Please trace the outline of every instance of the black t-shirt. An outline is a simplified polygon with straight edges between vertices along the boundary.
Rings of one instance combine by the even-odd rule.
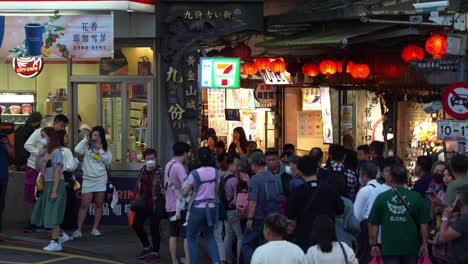
[[[316,180],[304,184],[294,189],[289,198],[286,209],[286,216],[290,219],[296,220],[295,239],[295,243],[305,250],[306,250],[313,245],[311,239],[311,232],[313,228],[313,223],[316,217],[324,214],[330,216],[333,220],[336,215],[340,215],[344,213],[344,207],[343,202],[335,188],[331,186],[326,182],[321,182],[319,187]]]

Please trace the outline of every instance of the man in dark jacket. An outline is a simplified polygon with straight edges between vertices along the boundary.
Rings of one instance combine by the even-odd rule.
[[[37,112],[32,112],[28,117],[25,124],[17,128],[14,134],[15,134],[14,144],[15,146],[15,163],[18,170],[23,170],[27,162],[28,158],[30,154],[29,152],[25,150],[24,145],[29,138],[36,129],[40,127],[42,119],[41,113]]]

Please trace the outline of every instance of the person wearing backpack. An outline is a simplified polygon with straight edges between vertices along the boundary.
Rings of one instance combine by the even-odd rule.
[[[19,170],[23,170],[27,163],[30,154],[24,147],[26,142],[36,129],[40,128],[41,123],[42,119],[42,116],[40,112],[32,112],[28,117],[25,124],[20,126],[15,130],[14,135],[15,135],[14,139],[15,153],[16,153],[15,158],[15,165]]]
[[[313,223],[316,217],[323,214],[328,216],[333,219],[337,216],[343,215],[344,211],[344,206],[343,201],[331,181],[321,182],[319,185],[317,177],[319,165],[317,160],[309,156],[304,156],[298,160],[298,168],[302,173],[305,180],[305,183],[295,189],[289,198],[286,210],[286,215],[288,218],[291,226],[295,228],[293,235],[295,244],[302,248],[306,252],[313,243],[309,237],[313,229]]]
[[[280,213],[282,208],[282,202],[279,184],[276,177],[270,172],[265,169],[266,165],[266,158],[261,152],[254,152],[249,159],[252,171],[256,174],[250,179],[250,182],[248,196],[248,214],[245,233],[244,233],[242,242],[241,257],[244,263],[250,263],[253,254],[255,250],[263,241],[263,227],[265,217],[272,213]]]
[[[192,171],[188,176],[187,185],[182,191],[182,195],[186,197],[193,191],[196,195],[191,208],[187,226],[187,237],[190,259],[190,263],[195,264],[199,264],[198,253],[198,245],[197,241],[198,233],[200,229],[204,230],[204,234],[208,247],[208,252],[213,263],[219,263],[219,255],[217,245],[214,236],[214,229],[218,220],[218,211],[217,188],[220,178],[218,170],[212,167],[212,155],[211,150],[207,147],[201,147],[198,152],[198,156],[200,163],[200,168]]]
[[[239,184],[240,180],[238,177],[241,167],[241,159],[237,156],[229,155],[227,159],[228,167],[225,176],[221,179],[219,187],[220,207],[224,210],[220,210],[220,214],[225,213],[224,221],[225,232],[224,247],[227,263],[232,264],[232,244],[234,237],[237,239],[237,259],[239,259],[242,242],[242,238],[241,221],[240,217],[237,213],[236,208],[237,188]],[[222,214],[219,218],[223,218]]]

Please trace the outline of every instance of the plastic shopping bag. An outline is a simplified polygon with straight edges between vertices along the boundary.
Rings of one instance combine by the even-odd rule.
[[[380,257],[372,257],[371,262],[370,260],[369,264],[384,264],[383,259]]]
[[[417,264],[432,264],[431,259],[430,261],[429,257],[425,256],[427,257],[419,257]]]

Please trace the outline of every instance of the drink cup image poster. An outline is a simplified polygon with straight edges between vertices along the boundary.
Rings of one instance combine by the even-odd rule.
[[[0,57],[28,57],[63,58],[92,58],[113,57],[113,15],[86,15],[82,16],[74,15],[55,15],[53,16],[0,16]]]

